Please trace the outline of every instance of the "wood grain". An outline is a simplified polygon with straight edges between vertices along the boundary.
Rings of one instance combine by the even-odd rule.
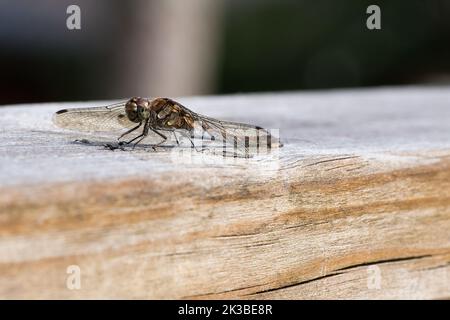
[[[269,155],[250,159],[220,159],[196,154],[180,158],[172,149],[155,152],[143,148],[132,151],[106,150],[100,144],[112,137],[87,136],[54,128],[50,120],[53,112],[62,107],[76,107],[98,103],[75,103],[60,105],[15,106],[0,108],[0,134],[4,142],[0,149],[0,298],[181,298],[208,299],[237,298],[248,299],[353,298],[450,298],[450,88],[409,88],[238,96],[186,98],[179,101],[195,110],[212,116],[258,124],[270,128],[279,128],[285,146]],[[75,264],[81,268],[81,290],[68,290],[66,268]],[[73,143],[74,139],[86,137],[99,144],[92,145]]]

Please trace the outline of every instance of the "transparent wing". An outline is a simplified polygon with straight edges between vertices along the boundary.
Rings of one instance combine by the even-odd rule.
[[[265,147],[271,148],[274,140],[269,131],[261,127],[237,122],[225,121],[203,116],[199,116],[199,120],[201,121],[203,130],[205,130],[212,139],[222,141],[222,143],[244,152],[247,152]]]
[[[224,155],[242,156],[246,157],[255,154],[260,153],[273,147],[278,147],[282,146],[277,136],[272,136],[271,132],[261,127],[243,123],[229,121],[225,121],[198,114],[187,108],[175,101],[171,100],[171,102],[177,104],[183,111],[191,116],[194,121],[194,131],[189,133],[193,139],[201,140],[203,148],[222,148]]]
[[[137,125],[137,124],[129,120],[125,112],[125,102],[121,102],[117,104],[106,106],[87,108],[78,108],[58,110],[53,117],[53,121],[58,127],[80,131],[101,132],[121,131],[125,128],[131,128]]]

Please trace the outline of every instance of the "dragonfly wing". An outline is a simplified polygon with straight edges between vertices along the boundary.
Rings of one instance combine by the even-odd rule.
[[[80,131],[99,132],[121,131],[125,128],[132,128],[138,124],[129,120],[125,112],[125,103],[121,103],[115,105],[109,106],[86,108],[63,109],[56,112],[53,118],[53,122],[59,127],[69,129]]]
[[[206,145],[215,148],[219,147],[226,148],[224,152],[228,152],[248,155],[255,153],[259,153],[265,149],[269,149],[276,146],[283,146],[279,141],[278,137],[272,136],[271,132],[261,127],[238,122],[226,121],[220,120],[199,114],[194,112],[175,101],[171,100],[171,102],[177,104],[186,113],[191,117],[194,122],[194,131],[189,133],[193,138],[202,140],[202,146]]]
[[[206,131],[211,138],[214,137],[213,139],[219,141],[223,144],[246,153],[251,152],[265,148],[270,148],[278,146],[278,138],[271,135],[271,132],[261,127],[247,124],[229,121],[225,121],[199,115],[199,119],[202,129]]]

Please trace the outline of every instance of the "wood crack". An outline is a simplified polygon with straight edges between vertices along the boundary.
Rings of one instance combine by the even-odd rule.
[[[246,294],[245,296],[249,296],[253,295],[266,293],[275,291],[289,288],[302,285],[327,278],[333,277],[343,273],[344,272],[333,272],[333,273],[303,281],[295,283],[288,284],[280,287],[277,287],[259,291],[250,294]]]
[[[305,165],[304,167],[308,167],[324,163],[336,161],[345,160],[350,159],[359,158],[359,156],[349,156],[345,157],[335,158],[324,160],[319,161]]]
[[[345,273],[344,271],[355,268],[364,266],[368,266],[380,264],[391,263],[399,262],[425,258],[432,257],[432,255],[420,255],[418,256],[414,256],[399,258],[387,259],[372,261],[370,262],[357,264],[337,269],[326,275],[299,282],[289,284],[278,287],[268,289],[259,291],[245,295],[248,296],[266,293],[294,287],[304,285],[312,282],[321,280],[339,275]],[[443,267],[446,266],[442,265],[434,268]]]
[[[420,270],[427,271],[439,269],[446,268],[450,266],[450,261],[446,262],[446,263],[435,266],[422,269]]]
[[[257,288],[255,287],[260,287],[263,285],[255,285],[251,286],[243,287],[240,288],[227,290],[216,292],[210,292],[196,295],[181,297],[181,299],[190,299],[201,298],[207,296],[219,295],[227,293],[240,291],[248,289]]]
[[[368,266],[380,264],[392,263],[411,260],[432,257],[432,255],[420,255],[418,256],[414,256],[397,258],[387,259],[372,261],[364,263],[356,264],[341,268],[335,270],[338,271],[342,271],[352,269],[354,268]]]

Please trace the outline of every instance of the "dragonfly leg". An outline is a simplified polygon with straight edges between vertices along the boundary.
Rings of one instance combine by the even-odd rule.
[[[129,141],[125,141],[120,143],[121,144],[129,144],[138,139],[142,137],[144,137],[144,133],[143,133],[139,135]]]
[[[158,146],[165,142],[167,139],[167,137],[163,134],[156,130],[152,128],[151,129],[152,131],[156,133],[161,137],[163,138],[163,140],[157,144],[152,147],[154,147]]]
[[[189,136],[186,136],[189,140],[191,142],[192,148],[193,148],[198,152],[200,152],[195,146],[194,142],[192,140]],[[202,151],[204,151],[203,147],[201,150]]]
[[[140,143],[148,134],[149,128],[163,138],[163,140],[157,144],[152,147],[154,147],[158,146],[165,142],[167,139],[167,137],[161,133],[154,129],[149,127],[148,123],[147,122],[144,126],[144,129],[142,133],[131,140],[123,143],[125,144],[129,144],[138,139],[140,139],[133,144],[133,150],[136,146],[136,145]],[[138,128],[133,128],[136,129]]]
[[[139,136],[134,139],[132,140],[134,140],[140,137],[140,139],[133,145],[133,149],[135,148],[137,144],[145,138],[148,134],[149,129],[156,133],[163,138],[163,140],[157,144],[152,146],[154,150],[156,146],[158,146],[165,142],[167,139],[167,137],[161,133],[154,129],[149,127],[148,124],[149,123],[146,123],[143,133]]]
[[[144,128],[142,134],[139,135],[132,139],[128,141],[124,141],[119,143],[119,145],[122,144],[127,144],[127,145],[140,138],[141,138],[135,145],[140,142],[143,138],[144,137],[148,135],[148,127],[147,123],[145,123]],[[134,130],[136,130],[140,125],[137,127],[132,129],[131,131]]]
[[[142,124],[142,122],[140,122],[137,126],[127,131],[121,135],[119,136],[117,140],[119,140],[126,135],[134,131],[139,128]]]
[[[179,141],[175,133],[175,131],[172,131],[173,134],[175,138],[176,142],[178,146],[180,145]]]
[[[191,143],[193,149],[194,147],[195,149],[195,145],[191,138],[188,136],[186,136]]]
[[[132,148],[133,150],[136,146],[136,145],[140,143],[146,136],[147,135],[141,134],[140,136],[141,138],[135,143],[134,144]]]
[[[135,142],[132,149],[134,149],[138,143],[139,144],[148,134],[149,129],[148,122],[149,121],[147,121],[144,126],[144,129],[142,134],[130,141],[128,142],[130,143],[138,138],[141,138],[136,142]]]

